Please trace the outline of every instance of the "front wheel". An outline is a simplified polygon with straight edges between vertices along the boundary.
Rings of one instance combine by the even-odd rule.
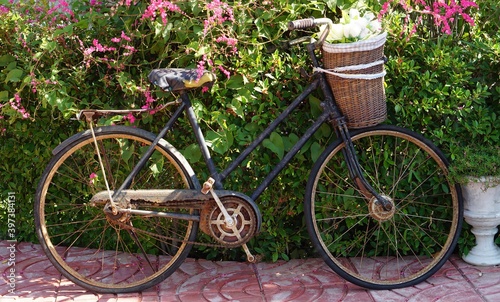
[[[196,237],[198,226],[197,222],[151,216],[138,216],[131,214],[113,214],[105,210],[105,203],[96,203],[91,201],[95,194],[107,190],[106,179],[111,190],[116,190],[120,186],[154,139],[151,133],[131,127],[114,126],[97,128],[95,134],[98,148],[96,148],[93,137],[89,131],[74,136],[57,148],[57,152],[43,173],[36,192],[35,205],[35,222],[38,236],[42,246],[50,261],[64,276],[79,285],[94,292],[109,293],[117,293],[141,291],[158,283],[174,272],[187,256]],[[162,139],[146,165],[133,180],[130,189],[164,189],[197,188],[199,184],[187,162],[174,148]],[[168,211],[167,209],[144,205],[131,205],[141,210]],[[190,210],[169,209],[172,211],[183,212],[190,215]],[[99,150],[102,166],[101,166],[97,150]]]
[[[306,188],[305,207],[306,223],[313,243],[325,261],[334,271],[347,280],[362,287],[373,289],[392,289],[414,285],[430,277],[444,264],[456,246],[462,224],[463,204],[459,186],[450,184],[447,179],[447,162],[441,151],[425,138],[404,128],[380,125],[351,133],[353,144],[365,178],[378,193],[394,205],[392,210],[386,211],[372,198],[366,197],[351,180],[342,151],[346,145],[339,140],[330,145],[318,159],[312,171]]]

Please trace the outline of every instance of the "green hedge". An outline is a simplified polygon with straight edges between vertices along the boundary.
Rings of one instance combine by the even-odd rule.
[[[33,222],[33,198],[38,180],[51,156],[51,150],[67,137],[84,129],[85,125],[71,119],[78,110],[85,108],[129,108],[152,107],[174,99],[170,95],[152,89],[146,78],[151,69],[161,67],[203,67],[217,72],[218,80],[211,91],[193,93],[195,107],[211,145],[215,160],[223,167],[297,95],[309,82],[300,76],[299,67],[308,67],[305,53],[299,49],[281,50],[282,42],[291,36],[286,29],[287,21],[307,17],[337,16],[333,13],[337,6],[348,7],[355,1],[223,1],[176,1],[179,11],[166,9],[166,22],[159,16],[152,19],[147,15],[148,3],[140,1],[136,4],[106,6],[92,5],[95,1],[75,1],[72,7],[58,6],[52,1],[25,1],[15,4],[0,0],[0,132],[0,200],[6,199],[10,191],[16,194],[18,240],[36,241]],[[405,29],[405,10],[393,4],[391,17],[386,19],[386,27],[390,35],[386,48],[388,58],[386,82],[389,108],[389,123],[398,124],[421,132],[433,140],[453,158],[457,155],[454,146],[472,138],[482,142],[499,143],[499,98],[498,75],[500,53],[498,23],[493,17],[499,8],[495,1],[482,1],[480,10],[468,9],[476,21],[474,28],[465,23],[456,24],[451,35],[437,33],[431,36],[401,34]],[[272,260],[311,256],[312,250],[302,217],[303,190],[313,161],[332,138],[330,130],[324,129],[304,147],[301,153],[258,200],[263,217],[263,232],[250,243],[250,248]],[[228,188],[246,192],[257,185],[297,137],[317,111],[320,96],[313,94],[297,115],[290,118],[226,183]],[[180,127],[169,137],[191,162],[201,181],[206,178],[199,152],[194,148],[192,136]],[[241,259],[242,251],[198,248],[194,255],[216,259]],[[133,125],[154,131],[166,121],[168,114],[159,113],[133,121]],[[377,1],[367,1],[376,11],[382,8]],[[419,25],[422,31],[433,26],[432,21]],[[131,119],[101,121],[131,124]],[[0,239],[5,237],[7,225],[1,224]],[[2,202],[0,216],[3,221],[7,211]]]

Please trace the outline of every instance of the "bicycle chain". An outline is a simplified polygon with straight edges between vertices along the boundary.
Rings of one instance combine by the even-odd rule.
[[[136,228],[127,224],[127,223],[117,220],[113,220],[113,224],[120,226],[121,229],[130,230],[134,231],[135,230],[140,230],[141,233],[149,235],[160,240],[170,240],[174,241],[181,242],[188,244],[204,246],[218,248],[227,248],[229,247],[222,244],[209,243],[205,243],[197,241],[182,240],[179,238],[175,238],[167,236],[141,229]],[[202,205],[206,202],[189,202],[190,206]],[[184,202],[179,202],[176,206],[182,206],[182,204],[187,204]]]

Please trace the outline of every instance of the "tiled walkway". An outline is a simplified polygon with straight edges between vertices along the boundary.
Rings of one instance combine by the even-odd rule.
[[[469,302],[480,301],[500,301],[500,267],[477,267],[466,264],[457,256],[452,257],[441,270],[425,282],[413,287],[388,291],[371,291],[363,289],[346,282],[334,273],[319,259],[295,260],[287,262],[248,264],[236,262],[216,262],[189,259],[171,276],[159,285],[141,293],[114,295],[110,294],[104,295],[94,294],[79,287],[61,276],[44,255],[39,245],[24,243],[18,244],[15,251],[15,293],[9,293],[10,286],[9,275],[10,242],[0,240],[0,268],[2,275],[0,279],[0,301],[123,301],[127,302],[144,301],[237,301],[351,301],[355,302],[372,301],[465,301]]]

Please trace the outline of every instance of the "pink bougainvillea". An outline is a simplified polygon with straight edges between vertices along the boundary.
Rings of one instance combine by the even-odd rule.
[[[59,48],[71,48],[76,44],[76,48],[70,51],[72,58],[61,58],[61,61],[70,61],[78,57],[80,65],[72,66],[76,73],[85,73],[91,68],[97,68],[101,74],[102,81],[107,85],[116,85],[113,74],[128,73],[130,69],[142,64],[144,58],[137,58],[136,54],[145,44],[145,39],[151,32],[143,33],[144,25],[152,26],[146,22],[157,22],[167,26],[170,17],[174,14],[188,18],[193,21],[194,28],[199,29],[199,40],[191,43],[198,46],[188,46],[187,52],[195,53],[199,79],[208,70],[222,75],[226,78],[231,77],[231,69],[219,58],[238,55],[238,41],[234,34],[234,25],[235,19],[232,5],[222,0],[199,0],[199,10],[203,12],[195,16],[184,12],[176,1],[158,0],[148,0],[144,2],[136,0],[119,0],[111,4],[103,0],[87,0],[83,6],[74,1],[62,0],[33,1],[29,7],[27,2],[11,0],[0,5],[0,14],[20,13],[28,18],[23,19],[24,24],[38,29],[41,25],[49,31],[54,31],[53,39],[34,42],[31,35],[21,34],[15,36],[15,42],[27,55],[27,59],[33,68],[23,70],[26,84],[19,86],[13,80],[13,88],[8,90],[10,99],[4,99],[0,105],[0,117],[3,126],[10,115],[20,116],[24,119],[31,118],[30,114],[22,104],[30,99],[29,93],[42,94],[41,100],[54,91],[67,91],[60,89],[68,85],[55,76],[48,75],[40,76],[38,68],[46,56],[59,55]],[[144,4],[143,11],[135,15],[135,19],[122,28],[113,36],[93,35],[94,25],[96,33],[99,27],[90,16],[98,16],[101,10],[106,9],[110,15],[130,12],[127,8]],[[144,100],[141,107],[153,114],[156,110],[156,103],[149,88],[149,83],[143,76],[137,83],[124,77],[127,86],[125,94],[137,96]],[[85,22],[79,22],[78,18],[84,18],[91,30],[88,35],[79,35],[87,27]],[[60,106],[65,109],[79,102],[67,99],[68,107]],[[124,118],[133,123],[136,118],[128,115]],[[18,27],[19,33],[26,29]],[[201,90],[205,92],[209,89],[205,87]],[[30,31],[31,27],[25,30]],[[0,131],[5,131],[4,127]]]
[[[8,104],[9,106],[20,114],[23,119],[26,119],[30,117],[30,116],[29,112],[25,109],[21,103],[21,99],[22,100],[18,93],[17,92],[14,96],[14,98],[10,100],[6,103],[2,104],[0,104],[0,109]],[[0,119],[4,119],[4,116],[0,116]]]
[[[206,38],[210,36],[216,36],[215,43],[224,43],[229,49],[229,54],[233,55],[237,53],[237,39],[229,37],[225,34],[223,29],[225,23],[231,24],[235,22],[233,9],[229,4],[218,0],[213,0],[205,5],[209,16],[203,21],[204,28],[203,29],[203,36]],[[205,69],[205,65],[208,65],[212,71],[218,70],[224,74],[228,78],[230,78],[231,74],[224,66],[220,65],[214,66],[213,60],[207,59],[207,55],[203,55],[202,59],[197,63],[198,73],[198,77],[202,76]],[[223,54],[228,54],[224,47],[222,47],[217,50]],[[202,90],[206,92],[208,88]],[[222,34],[218,33],[222,31]]]
[[[151,1],[145,12],[143,14],[141,20],[148,19],[154,20],[159,15],[164,25],[166,25],[168,22],[167,16],[168,12],[175,12],[182,13],[182,10],[175,4],[169,1],[161,0],[151,0]]]
[[[423,24],[422,16],[426,15],[431,16],[434,25],[441,33],[448,34],[452,34],[452,25],[457,18],[460,17],[472,26],[476,25],[474,21],[467,11],[469,8],[478,8],[478,4],[473,1],[465,0],[458,1],[452,0],[448,1],[440,0],[435,1],[421,0],[408,1],[402,0],[389,0],[382,5],[382,9],[379,13],[379,18],[389,15],[391,7],[399,6],[401,8],[407,13],[404,21],[405,29],[408,29],[408,35],[409,37],[417,31],[417,27]],[[419,14],[421,16],[414,18],[414,24],[411,24],[410,19],[411,14]]]

